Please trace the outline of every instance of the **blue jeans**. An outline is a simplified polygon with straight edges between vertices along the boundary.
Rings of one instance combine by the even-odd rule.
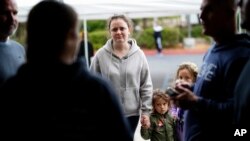
[[[136,130],[139,120],[140,116],[129,116],[131,117],[127,117],[127,119],[131,128],[132,134],[134,136]]]

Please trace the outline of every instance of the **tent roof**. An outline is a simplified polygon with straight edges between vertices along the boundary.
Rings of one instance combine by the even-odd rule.
[[[79,15],[80,19],[92,20],[97,19],[106,19],[116,13],[125,14],[131,18],[140,18],[159,17],[175,15],[188,14],[194,14],[199,12],[199,8],[202,0],[59,0],[72,6],[76,10]],[[28,13],[32,6],[42,0],[31,0],[27,1],[21,0],[16,0],[18,5],[19,9],[18,17],[20,21],[26,21]]]

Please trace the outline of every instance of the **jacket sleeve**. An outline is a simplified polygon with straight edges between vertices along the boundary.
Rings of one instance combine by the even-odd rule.
[[[151,127],[148,129],[144,129],[142,126],[140,132],[141,133],[141,137],[146,140],[150,139],[151,137],[151,132],[152,134],[151,129],[152,131]]]
[[[146,129],[141,126],[140,131],[141,137],[146,140],[151,139],[152,132],[154,124],[153,119],[150,115],[150,128]]]
[[[152,99],[153,87],[152,83],[151,76],[148,63],[146,58],[144,54],[143,55],[143,63],[142,70],[140,78],[141,78],[140,83],[140,97],[142,101],[142,108],[141,106],[142,114],[150,115],[148,114],[151,112],[152,108]]]
[[[233,113],[234,95],[233,92],[238,78],[243,68],[246,63],[246,59],[244,58],[240,58],[231,62],[230,61],[230,65],[225,73],[225,85],[224,83],[225,91],[224,91],[227,95],[227,99],[226,99],[223,101],[214,100],[201,97],[199,99],[195,104],[196,106],[195,110],[197,110],[201,112],[213,112],[215,111],[223,115],[227,115],[229,112],[231,117]]]

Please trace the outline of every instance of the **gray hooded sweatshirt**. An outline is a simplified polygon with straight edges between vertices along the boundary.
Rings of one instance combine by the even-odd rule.
[[[140,115],[140,113],[149,115],[151,111],[152,107],[151,105],[153,88],[150,74],[149,67],[146,57],[142,50],[139,48],[134,39],[129,39],[128,42],[132,45],[127,55],[122,58],[117,57],[112,51],[112,41],[110,38],[105,45],[97,51],[94,57],[90,67],[91,71],[97,72],[108,79],[112,82],[113,86],[117,93],[120,101],[124,109],[125,116],[136,116]]]

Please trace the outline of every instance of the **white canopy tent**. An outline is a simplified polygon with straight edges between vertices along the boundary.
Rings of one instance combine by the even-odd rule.
[[[88,20],[99,19],[106,19],[115,13],[121,13],[126,15],[131,18],[137,18],[158,17],[174,15],[198,13],[200,5],[202,0],[58,0],[70,5],[78,12],[80,19],[84,20],[84,19]],[[42,0],[16,0],[19,8],[18,16],[20,21],[26,21],[27,15],[32,6]]]
[[[91,0],[91,2],[88,2],[82,3],[78,0],[64,0],[65,3],[68,3],[74,6],[82,19],[84,17],[87,19],[99,19],[103,18],[106,19],[115,13],[124,13],[130,17],[131,18],[157,17],[164,16],[174,15],[186,13],[195,13],[199,11],[200,1],[202,0],[106,0],[108,1],[102,0]]]
[[[163,17],[176,15],[189,14],[198,14],[200,5],[202,0],[57,0],[66,3],[72,6],[76,10],[79,15],[79,19],[84,21],[84,27],[85,41],[87,41],[86,30],[87,25],[87,20],[107,19],[116,13],[124,14],[131,18],[142,18],[159,17]],[[24,22],[27,20],[27,16],[31,8],[37,3],[42,0],[16,0],[19,8],[18,17],[20,22]],[[85,42],[85,54],[88,64],[88,53],[87,42]]]

